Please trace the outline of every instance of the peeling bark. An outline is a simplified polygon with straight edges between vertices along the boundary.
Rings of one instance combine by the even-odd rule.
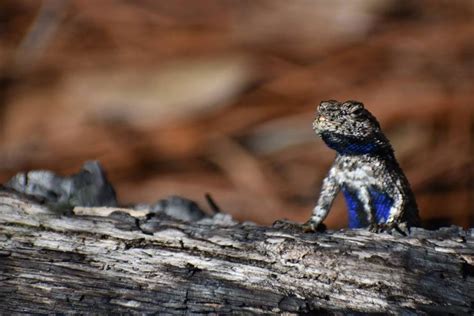
[[[307,312],[380,312],[397,314],[436,313],[471,314],[474,306],[474,230],[464,231],[456,227],[431,231],[416,228],[408,238],[370,233],[364,230],[350,230],[311,234],[260,226],[248,223],[238,224],[228,220],[222,214],[193,223],[186,223],[163,217],[152,222],[131,216],[125,212],[115,212],[108,216],[62,216],[31,200],[6,192],[0,192],[0,309],[4,312],[52,312],[105,313],[109,312],[183,314],[187,313],[244,314],[299,314]]]

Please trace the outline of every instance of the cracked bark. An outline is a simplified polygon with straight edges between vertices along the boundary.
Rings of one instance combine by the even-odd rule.
[[[2,312],[49,312],[108,313],[112,312],[185,314],[204,313],[273,314],[277,313],[298,314],[309,312],[357,312],[470,314],[474,305],[474,232],[461,230],[455,227],[432,232],[416,228],[409,237],[398,237],[385,234],[375,234],[362,230],[351,230],[313,234],[306,234],[250,224],[221,224],[209,219],[190,224],[165,218],[151,224],[122,213],[114,213],[109,216],[61,216],[34,202],[7,192],[0,192],[0,308]]]

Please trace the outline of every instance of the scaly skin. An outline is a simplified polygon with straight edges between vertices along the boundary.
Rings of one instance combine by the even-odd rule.
[[[354,101],[339,102],[334,100],[320,102],[316,119],[313,123],[313,128],[329,147],[337,152],[336,158],[326,177],[323,182],[320,195],[311,217],[302,227],[307,231],[315,231],[324,220],[328,214],[334,199],[339,192],[343,192],[349,211],[349,227],[354,228],[368,227],[372,231],[378,232],[394,228],[415,226],[419,224],[418,208],[413,194],[407,179],[396,161],[393,150],[388,140],[382,132],[379,124],[373,115],[360,102]]]

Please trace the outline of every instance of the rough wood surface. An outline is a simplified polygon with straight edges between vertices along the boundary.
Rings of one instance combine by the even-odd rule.
[[[114,213],[109,216],[60,216],[33,202],[2,191],[0,199],[0,308],[3,313],[20,312],[54,312],[105,313],[109,312],[189,314],[273,314],[277,313],[298,314],[309,312],[343,312],[436,313],[471,314],[474,305],[474,233],[453,227],[433,232],[418,229],[409,237],[399,237],[360,230],[307,234],[248,224],[236,224],[221,214],[215,219],[207,219],[191,224],[165,219],[153,222],[137,219],[124,213]]]

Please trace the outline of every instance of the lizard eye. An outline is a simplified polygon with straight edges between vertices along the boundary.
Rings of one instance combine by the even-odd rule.
[[[362,114],[364,109],[363,108],[362,106],[358,105],[356,106],[350,110],[350,113],[355,116],[358,116]]]

